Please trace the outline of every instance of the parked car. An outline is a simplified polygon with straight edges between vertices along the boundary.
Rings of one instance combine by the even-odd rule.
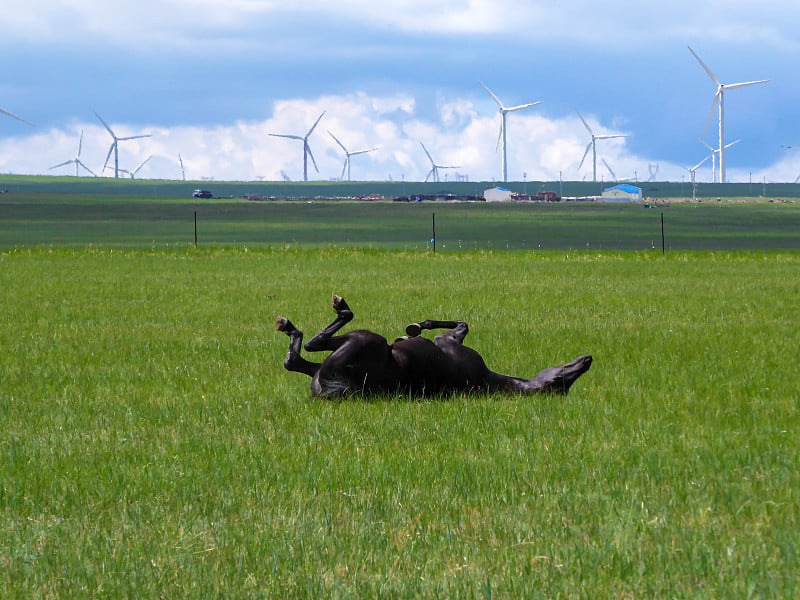
[[[208,199],[213,197],[213,195],[210,191],[197,189],[193,193],[193,197],[196,198],[201,198]]]

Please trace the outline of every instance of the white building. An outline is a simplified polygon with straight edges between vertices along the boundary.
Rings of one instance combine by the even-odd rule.
[[[614,186],[604,189],[601,198],[604,201],[631,202],[642,201],[642,188],[628,184],[619,184]]]
[[[495,188],[486,189],[484,192],[484,197],[487,202],[512,201],[512,193],[510,190],[500,187],[493,187]]]

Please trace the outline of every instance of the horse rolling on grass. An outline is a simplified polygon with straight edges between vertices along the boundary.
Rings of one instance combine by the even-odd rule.
[[[333,308],[337,314],[336,319],[302,347],[308,352],[331,351],[330,355],[321,362],[313,362],[301,357],[303,333],[284,317],[276,317],[276,328],[290,337],[289,350],[283,365],[289,371],[304,373],[312,378],[311,391],[315,397],[330,398],[359,394],[364,396],[394,394],[414,396],[432,396],[456,393],[483,393],[502,392],[522,394],[547,393],[566,395],[572,385],[592,365],[592,357],[587,354],[561,366],[542,370],[532,379],[504,375],[490,370],[479,353],[463,344],[469,327],[465,321],[441,321],[427,320],[409,325],[404,336],[389,344],[383,336],[368,330],[354,330],[341,335],[333,335],[353,319],[353,312],[343,298],[333,295]],[[432,341],[420,336],[422,330],[448,329]]]

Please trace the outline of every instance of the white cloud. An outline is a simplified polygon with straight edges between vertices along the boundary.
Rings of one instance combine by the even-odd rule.
[[[247,180],[279,180],[283,171],[296,181],[302,179],[302,141],[269,137],[268,132],[304,135],[322,111],[327,111],[309,140],[320,174],[309,163],[309,178],[316,181],[340,177],[345,155],[328,133],[332,132],[351,151],[377,147],[376,151],[354,157],[351,166],[353,180],[423,180],[431,167],[419,143],[423,142],[437,164],[459,166],[446,174],[450,179],[457,173],[476,180],[501,180],[502,150],[496,146],[500,119],[497,113],[479,114],[469,101],[457,98],[441,102],[437,119],[424,120],[414,115],[414,99],[406,96],[374,97],[362,93],[343,96],[326,96],[311,100],[284,100],[277,102],[269,119],[208,127],[134,128],[122,124],[110,123],[119,137],[149,133],[153,137],[120,142],[120,168],[130,171],[152,155],[137,175],[141,178],[180,179],[179,154],[182,158],[188,179]],[[550,119],[533,109],[508,116],[509,178],[515,180],[591,179],[591,152],[580,173],[575,170],[590,138],[577,117]],[[85,134],[80,159],[91,169],[100,175],[111,139],[99,122],[75,122],[64,128],[0,139],[0,172],[39,174],[74,174],[73,164],[50,170],[51,166],[75,158],[81,129]],[[659,161],[631,154],[625,139],[598,140],[598,179],[611,179],[603,159],[619,178],[649,178],[649,165]],[[794,181],[800,171],[800,152],[787,152],[780,162],[768,169],[751,174],[757,181]],[[659,164],[658,179],[689,180],[685,165]],[[585,114],[595,133],[618,131]],[[748,181],[750,174],[729,170],[729,181]],[[698,182],[710,179],[710,164],[698,171]]]

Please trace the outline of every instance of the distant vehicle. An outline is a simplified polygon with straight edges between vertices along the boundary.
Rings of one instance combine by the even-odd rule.
[[[213,194],[210,191],[197,189],[193,193],[193,197],[196,198],[202,198],[206,199],[213,198]]]

